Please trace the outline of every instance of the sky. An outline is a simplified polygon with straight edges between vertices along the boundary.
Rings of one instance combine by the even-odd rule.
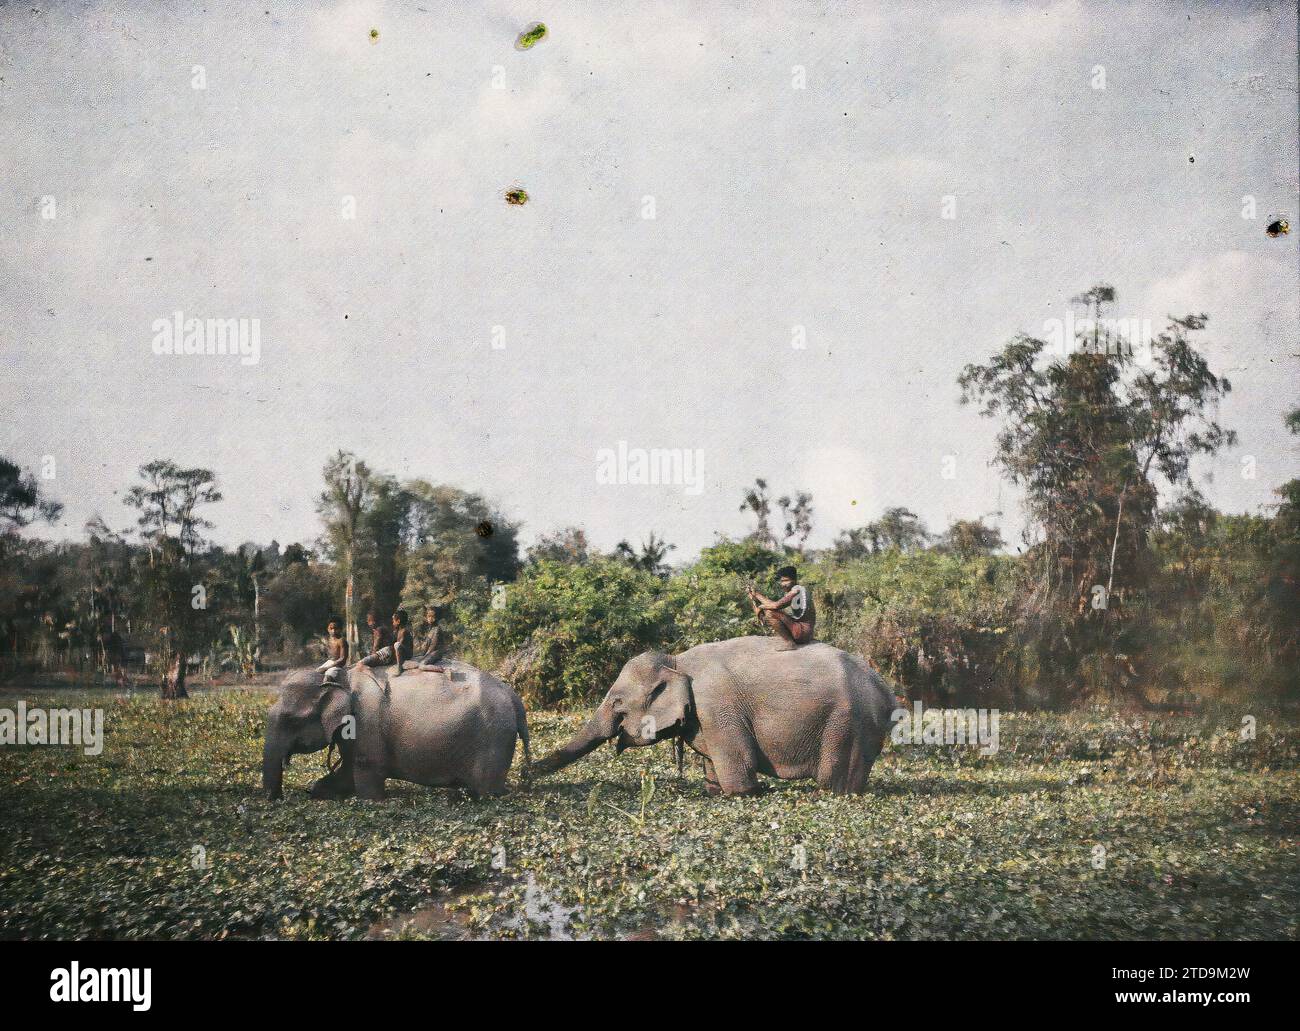
[[[94,514],[125,528],[133,517],[120,501],[142,463],[160,457],[214,470],[226,499],[209,510],[218,542],[314,540],[321,530],[314,506],[326,457],[342,447],[381,471],[478,490],[523,526],[523,541],[573,523],[600,548],[658,533],[686,560],[716,537],[749,529],[739,501],[756,476],[780,493],[813,493],[817,546],[902,504],[938,531],[955,518],[986,517],[1014,543],[1023,527],[1018,493],[990,464],[997,425],[959,403],[959,370],[1070,311],[1070,298],[1102,280],[1118,289],[1114,316],[1149,320],[1157,333],[1168,315],[1209,314],[1202,350],[1234,387],[1218,415],[1241,436],[1237,447],[1194,467],[1201,490],[1222,510],[1260,512],[1300,469],[1300,451],[1281,423],[1297,396],[1298,230],[1273,240],[1264,226],[1297,211],[1297,42],[1295,4],[883,4],[450,2],[301,4],[264,1],[256,5],[81,3],[0,5],[0,453],[39,473],[66,511],[48,536],[76,539]],[[187,318],[258,320],[258,362],[225,355],[155,353],[157,324]],[[625,447],[690,451],[703,473],[697,485],[601,482],[599,453]],[[549,33],[529,51],[514,47],[519,32],[539,20]]]

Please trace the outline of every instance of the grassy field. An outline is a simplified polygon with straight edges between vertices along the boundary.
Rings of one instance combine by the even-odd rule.
[[[271,695],[224,688],[178,703],[64,691],[25,696],[28,705],[105,707],[104,754],[93,758],[72,747],[0,747],[0,938],[720,937],[813,938],[1297,938],[1300,928],[1300,719],[1259,711],[1257,739],[1240,741],[1240,713],[1159,718],[1105,713],[1002,715],[1000,753],[984,759],[972,749],[890,747],[875,768],[871,792],[855,799],[824,796],[809,782],[769,782],[771,790],[756,799],[709,799],[693,762],[679,782],[668,746],[615,755],[609,746],[562,773],[501,799],[476,803],[458,793],[391,782],[389,802],[311,802],[302,789],[321,772],[322,755],[295,757],[282,804],[267,803],[258,793],[262,717]],[[581,716],[533,713],[534,754],[539,756],[577,726]],[[0,707],[13,707],[19,695],[0,695]]]

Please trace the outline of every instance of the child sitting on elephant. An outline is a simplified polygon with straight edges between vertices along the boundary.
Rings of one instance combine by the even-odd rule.
[[[349,654],[349,646],[346,638],[340,635],[339,629],[341,624],[337,617],[332,617],[327,624],[326,649],[327,659],[317,670],[323,674],[323,681],[329,683],[337,682],[340,669],[347,665]]]
[[[406,667],[433,672],[447,672],[440,663],[447,656],[450,641],[448,631],[439,625],[440,607],[428,604],[424,609],[423,632],[418,642],[417,650],[419,657],[408,663]]]
[[[360,665],[370,667],[395,665],[392,676],[400,676],[405,662],[411,658],[413,649],[408,617],[404,610],[400,609],[392,615],[393,637],[392,643],[379,649],[360,661]]]

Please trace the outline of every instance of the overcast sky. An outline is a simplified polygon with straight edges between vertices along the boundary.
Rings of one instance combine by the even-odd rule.
[[[140,464],[158,456],[214,469],[227,499],[210,511],[220,542],[313,540],[320,531],[313,504],[327,454],[348,448],[381,470],[481,490],[533,535],[579,523],[600,548],[656,530],[688,557],[720,532],[742,534],[741,493],[754,477],[815,494],[816,545],[901,503],[933,527],[995,512],[1009,538],[1018,534],[1017,492],[988,467],[996,426],[957,404],[959,369],[1069,310],[1068,299],[1103,278],[1119,290],[1114,314],[1162,322],[1167,313],[1208,312],[1207,355],[1235,387],[1221,414],[1241,446],[1199,469],[1209,498],[1227,511],[1258,511],[1300,464],[1280,419],[1297,401],[1297,232],[1270,240],[1264,227],[1279,214],[1297,216],[1296,10],[1294,4],[860,4],[288,3],[19,4],[0,5],[0,452],[35,470],[53,455],[65,537],[98,512],[119,528],[132,522],[120,499]],[[153,354],[154,320],[184,317],[260,319],[261,361]],[[598,484],[596,452],[623,441],[631,447],[701,449],[703,488]],[[530,52],[515,49],[516,34],[537,19],[550,31]],[[526,206],[504,203],[513,186],[528,190]]]

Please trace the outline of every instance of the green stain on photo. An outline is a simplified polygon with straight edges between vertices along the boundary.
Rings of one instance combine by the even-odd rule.
[[[504,196],[508,204],[515,205],[522,205],[527,203],[529,196],[525,190],[519,188],[508,190]]]
[[[530,49],[547,35],[547,27],[542,23],[538,22],[529,26],[517,37],[516,48],[520,50],[526,50]]]

